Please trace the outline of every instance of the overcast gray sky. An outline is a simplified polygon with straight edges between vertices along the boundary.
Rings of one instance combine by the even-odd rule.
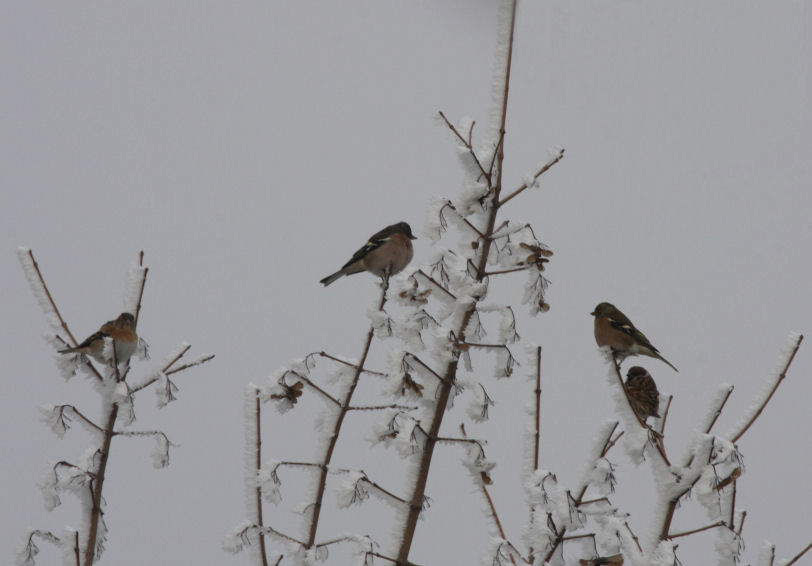
[[[4,87],[0,96],[0,228],[6,252],[0,259],[0,346],[6,374],[0,385],[3,495],[0,550],[6,562],[28,527],[58,530],[77,521],[76,503],[68,496],[54,513],[46,513],[36,484],[54,460],[76,460],[88,441],[78,428],[60,442],[39,422],[38,405],[73,401],[93,415],[99,404],[83,376],[64,383],[41,336],[48,328],[16,262],[17,245],[33,247],[52,292],[75,334],[84,336],[120,312],[126,266],[140,249],[150,269],[138,332],[151,344],[152,361],[136,363],[136,376],[146,372],[183,339],[193,343],[193,352],[217,354],[212,364],[179,377],[179,401],[159,413],[149,392],[136,405],[137,428],[163,430],[175,444],[169,469],[152,469],[149,440],[115,441],[105,491],[110,534],[103,564],[248,564],[248,556],[222,553],[221,537],[244,517],[242,393],[247,382],[262,383],[276,367],[315,349],[358,356],[376,286],[363,274],[322,289],[317,280],[337,269],[370,234],[393,221],[408,220],[420,237],[431,197],[457,194],[461,180],[453,139],[435,118],[441,109],[454,121],[469,115],[484,125],[488,116],[496,11],[488,0],[299,2],[0,3],[0,58]],[[810,7],[804,2],[625,2],[602,5],[590,2],[524,2],[520,5],[507,128],[505,186],[517,186],[557,146],[568,152],[537,189],[504,209],[507,217],[529,221],[556,254],[548,266],[550,313],[519,320],[519,334],[545,347],[543,465],[570,486],[579,482],[592,437],[615,412],[588,314],[599,301],[612,300],[680,367],[679,375],[657,362],[648,363],[662,391],[676,396],[669,418],[668,448],[679,455],[720,382],[737,387],[718,429],[724,432],[758,393],[790,331],[809,332],[812,315],[810,280],[812,144]],[[740,444],[747,465],[736,506],[747,509],[745,561],[754,562],[764,540],[778,543],[778,557],[789,557],[809,542],[809,448],[812,357],[806,343],[769,408]],[[454,448],[435,462],[438,474],[429,484],[432,506],[418,530],[413,560],[426,564],[473,563],[483,549],[487,525]],[[515,417],[530,393],[526,363],[509,383],[493,384],[492,423],[468,431],[490,439],[489,456],[498,461],[493,492],[507,529],[516,540],[528,515],[517,482],[522,421]],[[268,457],[311,456],[313,402],[284,420],[266,417]],[[621,484],[614,502],[632,512],[631,522],[645,535],[653,490],[645,465],[636,471],[620,450],[614,456]],[[328,514],[324,537],[373,516],[375,524],[357,528],[389,542],[391,512],[372,502],[346,516]],[[708,533],[680,546],[683,563],[701,563],[714,538]],[[398,478],[399,458],[377,446],[378,473]],[[295,531],[298,523],[288,510],[268,511],[271,522]],[[701,512],[678,514],[677,529],[703,525]],[[415,263],[429,260],[428,238],[416,241]],[[54,564],[58,556],[45,546],[40,564]],[[453,428],[462,418],[463,402],[446,423]]]

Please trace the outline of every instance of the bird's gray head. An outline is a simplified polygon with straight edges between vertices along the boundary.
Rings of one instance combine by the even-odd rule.
[[[393,233],[401,233],[413,240],[417,239],[412,233],[411,229],[409,224],[405,222],[400,222],[391,226],[391,228]]]
[[[594,311],[590,314],[593,316],[606,316],[610,314],[615,308],[611,303],[606,302],[602,302],[595,307]]]
[[[117,322],[121,324],[129,324],[131,325],[135,323],[134,315],[128,312],[124,312],[119,315]]]

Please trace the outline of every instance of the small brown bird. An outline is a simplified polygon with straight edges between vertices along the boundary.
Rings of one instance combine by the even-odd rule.
[[[386,277],[398,273],[408,265],[413,256],[413,249],[411,241],[417,239],[412,234],[409,224],[405,222],[401,222],[388,226],[370,237],[368,242],[353,254],[350,260],[342,266],[340,270],[319,281],[326,286],[343,276],[367,271],[381,277]]]
[[[610,303],[604,302],[596,306],[595,310],[590,314],[595,317],[594,328],[595,340],[600,347],[608,345],[621,360],[630,355],[644,355],[659,359],[678,372],[677,368],[663,357],[643,333],[639,331],[629,319],[618,309]]]
[[[640,419],[644,422],[650,416],[659,418],[658,410],[659,406],[659,393],[657,389],[656,384],[649,373],[645,368],[638,366],[633,366],[628,370],[625,385],[626,392],[631,406]]]
[[[106,337],[113,339],[115,346],[115,355],[118,363],[122,363],[129,359],[136,349],[138,341],[138,337],[135,331],[135,318],[130,312],[124,312],[115,319],[104,323],[99,330],[91,335],[77,346],[59,350],[59,353],[65,354],[76,353],[91,356],[100,363],[105,364],[111,360],[104,358],[104,342]]]

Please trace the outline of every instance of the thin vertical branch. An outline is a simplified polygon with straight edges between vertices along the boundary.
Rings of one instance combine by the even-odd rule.
[[[78,530],[74,532],[74,546],[73,548],[75,560],[75,566],[81,566],[80,561],[79,533]]]
[[[734,518],[735,520],[735,508],[737,488],[737,483],[735,478],[732,483],[732,493],[730,505],[730,509],[728,526],[731,530],[735,530]]]
[[[436,402],[435,409],[423,448],[417,474],[417,479],[411,499],[396,563],[400,566],[406,565],[423,503],[433,453],[442,422],[456,378],[459,359],[456,357],[448,363]],[[490,208],[482,246],[479,251],[476,280],[482,280],[489,254],[496,221],[501,185],[505,125],[516,10],[516,0],[511,2],[510,32],[505,73],[505,85],[501,113],[500,138],[498,152],[498,174],[496,186],[491,187],[493,194],[493,204]],[[476,303],[472,303],[463,316],[456,334],[459,342],[465,342],[465,330],[476,309]]]
[[[109,412],[104,431],[98,467],[94,475],[92,494],[92,506],[89,524],[88,537],[85,553],[84,565],[89,566],[93,565],[98,532],[98,526],[102,513],[101,508],[103,484],[104,484],[106,467],[108,462],[112,438],[114,434],[114,426],[117,418],[119,407],[117,403],[111,403]]]
[[[369,352],[374,334],[374,326],[371,325],[365,340],[361,357],[356,367],[349,387],[341,403],[332,433],[324,455],[321,461],[316,498],[313,504],[313,510],[306,547],[311,549],[315,544],[316,536],[325,492],[329,467],[339,436],[344,419],[350,408],[350,403],[362,372]],[[385,276],[382,280],[380,301],[377,310],[382,311],[386,303],[389,278]]]
[[[262,495],[261,486],[257,483],[256,492],[256,505],[257,521],[260,533],[259,538],[260,553],[262,566],[268,566],[268,562],[265,541],[263,516]],[[261,448],[261,408],[260,397],[257,390],[255,393],[255,431],[256,436],[255,459],[255,467],[257,478],[261,468],[262,463]]]
[[[534,392],[535,394],[535,420],[534,443],[534,471],[538,471],[540,464],[540,412],[541,390],[541,357],[542,347],[537,345],[536,354],[536,384]]]
[[[497,159],[497,179],[494,192],[494,198],[495,208],[499,208],[499,198],[502,187],[502,178],[504,155],[504,146],[506,131],[506,119],[512,62],[512,56],[514,37],[517,0],[511,0],[511,9],[508,46],[505,73],[505,83],[502,102]],[[489,235],[493,232],[489,230]]]

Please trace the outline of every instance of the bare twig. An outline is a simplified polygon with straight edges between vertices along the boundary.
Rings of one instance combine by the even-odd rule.
[[[202,364],[214,359],[215,355],[214,354],[210,354],[202,357],[197,360],[185,364],[169,370],[165,372],[167,376],[183,371]]]
[[[390,409],[396,409],[406,411],[412,411],[417,409],[419,407],[394,404],[388,404],[390,405],[366,406],[351,406],[346,409],[349,411],[374,411]]]
[[[743,528],[744,522],[747,515],[747,511],[743,509],[741,516],[739,526],[736,532],[737,536],[741,537],[741,535]]]
[[[340,407],[343,406],[341,402],[323,389],[317,385],[308,378],[298,373],[294,372],[288,372],[290,373],[303,382],[319,393],[326,399],[330,401],[334,404]]]
[[[672,534],[668,537],[671,539],[687,536],[707,530],[722,526],[722,527],[726,527],[726,523],[721,520],[715,523],[699,528],[681,532],[674,534]]]
[[[442,292],[447,295],[451,300],[456,300],[456,296],[445,288],[442,284],[429,275],[425,273],[421,268],[412,275],[416,277],[419,276],[424,278],[435,287]]]
[[[89,427],[94,430],[98,432],[103,432],[103,429],[80,412],[75,406],[71,405],[64,404],[55,406],[54,409],[59,411],[60,415],[63,415],[66,409],[70,410],[70,412],[76,416],[81,420]],[[67,423],[66,426],[67,429]]]
[[[640,544],[639,540],[637,536],[632,530],[628,522],[624,522],[627,529],[635,543],[639,551],[642,552],[643,550]]]
[[[131,388],[131,393],[134,394],[148,387],[159,380],[161,375],[168,376],[205,363],[213,359],[215,356],[214,354],[206,355],[194,361],[175,368],[171,367],[178,361],[189,351],[192,345],[186,344],[181,348],[180,352],[173,357],[161,370],[151,377],[140,384]]]
[[[561,149],[555,157],[543,166],[533,175],[533,183],[543,174],[562,159],[564,156],[564,149]],[[498,204],[500,207],[525,190],[533,184],[524,183],[511,193],[501,200]]]
[[[144,270],[140,288],[138,296],[136,310],[134,316],[136,322],[136,326],[139,319],[140,311],[142,307],[142,301],[145,285],[146,279],[149,269],[150,268],[145,268]],[[143,266],[144,252],[139,250],[138,259],[139,266]]]
[[[667,419],[673,399],[673,395],[669,395],[667,401],[666,406],[663,412],[663,416],[662,416],[658,430],[659,435],[662,436],[665,428]]]
[[[354,364],[350,362],[329,354],[323,351],[314,353],[320,356],[334,361],[355,369],[358,369],[358,365]],[[362,367],[361,371],[368,374],[375,375],[382,377],[386,377],[385,373],[367,369]]]
[[[788,562],[784,565],[787,566],[791,566],[791,565],[796,563],[801,557],[811,549],[812,549],[812,542],[810,542],[806,547],[795,556]]]
[[[466,140],[460,133],[456,127],[451,123],[442,111],[438,111],[439,114],[449,128],[466,148],[467,148],[474,161],[482,174],[488,181],[490,184],[490,177],[487,171],[483,167],[471,145],[470,137]]]

